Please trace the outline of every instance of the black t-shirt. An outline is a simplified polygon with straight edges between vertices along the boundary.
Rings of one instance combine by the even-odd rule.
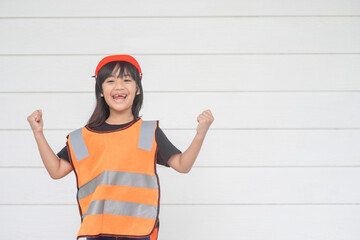
[[[158,147],[157,162],[158,164],[163,165],[169,167],[167,163],[171,156],[178,153],[182,152],[174,146],[169,140],[164,133],[158,126],[155,132],[155,139]],[[119,125],[115,125],[109,124],[105,122],[100,125],[100,126],[92,128],[93,130],[98,131],[111,131],[119,129],[127,126],[135,121],[139,120],[138,119],[128,123]],[[67,150],[66,145],[61,151],[57,153],[57,156],[66,160],[69,161],[69,154]]]

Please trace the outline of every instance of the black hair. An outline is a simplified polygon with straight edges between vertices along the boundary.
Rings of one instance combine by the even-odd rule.
[[[143,103],[143,91],[141,82],[141,78],[138,69],[134,65],[128,62],[124,61],[114,61],[106,64],[98,71],[98,75],[96,77],[95,93],[96,101],[96,105],[94,111],[91,116],[87,123],[90,128],[96,127],[102,124],[108,118],[110,114],[110,110],[108,105],[105,100],[101,95],[103,92],[102,85],[107,78],[111,76],[112,72],[115,70],[117,71],[120,67],[120,72],[118,77],[124,77],[125,74],[130,74],[135,81],[140,94],[135,96],[132,107],[132,113],[135,119],[139,118],[139,113]]]

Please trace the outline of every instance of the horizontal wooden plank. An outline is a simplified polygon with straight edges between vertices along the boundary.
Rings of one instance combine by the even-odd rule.
[[[360,93],[356,92],[340,93],[286,93],[241,92],[233,93],[214,92],[208,93],[193,93],[145,93],[144,104],[141,113],[144,119],[160,119],[162,128],[188,128],[195,129],[197,125],[196,118],[204,109],[211,109],[215,118],[212,128],[333,128],[360,128]],[[1,93],[0,102],[7,103],[0,105],[1,115],[11,117],[11,121],[5,117],[0,119],[1,126],[5,129],[30,128],[26,119],[35,109],[42,108],[45,128],[74,129],[85,125],[93,110],[94,104],[94,95],[89,93],[78,93],[74,94],[66,93],[51,94],[47,93],[38,94],[30,93]]]
[[[297,91],[360,90],[360,83],[359,79],[360,73],[360,55],[190,55],[186,56],[178,55],[135,55],[141,66],[144,74],[143,81],[143,86],[146,91],[285,91],[290,90]],[[94,81],[93,76],[97,64],[104,55],[98,56],[0,56],[0,74],[4,79],[8,79],[8,83],[0,86],[0,92],[6,92],[49,91],[53,92],[66,91],[94,91]]]
[[[309,18],[194,18],[153,18],[149,19],[139,18],[126,18],[122,19],[112,18],[88,19],[84,18],[74,19],[0,19],[0,28],[4,34],[0,40],[0,54],[105,54],[109,53],[154,54],[162,54],[215,53],[220,54],[251,53],[360,53],[360,18],[349,17],[339,18],[326,17],[322,18]],[[100,33],[109,33],[108,37],[97,37]]]
[[[195,168],[188,174],[180,174],[170,168],[163,167],[158,169],[162,193],[161,196],[163,204],[349,204],[360,203],[360,187],[358,183],[360,179],[360,168],[229,168]],[[2,183],[2,192],[3,196],[0,200],[0,204],[76,204],[76,185],[75,174],[72,172],[64,178],[56,181],[50,178],[45,168],[0,168],[0,179]],[[19,181],[21,179],[27,181]]]
[[[256,167],[269,166],[349,166],[360,165],[360,130],[210,130],[208,133],[200,154],[195,164],[196,167],[213,166],[227,167],[236,166],[252,166]],[[43,166],[37,146],[32,133],[29,129],[20,131],[1,131],[2,139],[8,139],[0,144],[0,151],[3,155],[0,161],[1,167],[39,167]],[[182,151],[186,150],[195,134],[195,130],[163,130],[173,144]],[[45,131],[45,136],[54,152],[57,153],[65,146],[66,136],[70,131],[65,130]],[[21,151],[18,150],[21,145]]]
[[[26,237],[29,240],[49,239],[53,240],[76,239],[77,233],[80,227],[80,221],[79,212],[77,206],[73,205],[69,206],[0,206],[0,208],[3,213],[0,217],[2,233],[2,237],[5,239],[14,240]]]
[[[93,0],[80,0],[74,2],[69,0],[57,1],[35,0],[30,3],[26,1],[14,0],[0,2],[0,16],[5,17],[49,17],[78,16],[82,17],[87,16],[98,17],[117,16],[121,17],[132,16],[199,16],[236,16],[281,15],[353,15],[360,14],[360,9],[359,2],[355,0],[348,0],[344,1],[338,0],[329,1],[321,0],[306,0],[300,1],[292,0],[288,1],[274,0],[269,1],[263,0],[245,0],[241,1],[229,0],[218,1],[212,0],[199,0],[195,1],[185,0],[181,2],[176,1],[154,0],[150,3],[145,1],[140,1],[110,0],[105,3]]]
[[[289,206],[285,207],[279,206],[262,206],[258,207],[236,206],[173,206],[176,210],[171,207],[164,206],[163,211],[163,221],[162,228],[159,239],[210,239],[214,240],[218,239],[275,240],[282,240],[291,239],[296,240],[311,239],[334,240],[347,239],[356,240],[360,232],[358,225],[360,221],[359,212],[359,206]],[[185,230],[179,231],[179,225]]]
[[[357,240],[360,233],[359,223],[360,219],[360,205],[352,206],[226,206],[176,206],[162,206],[160,214],[160,223],[159,240],[170,239],[174,240],[187,239],[191,240],[202,239],[207,239],[211,240],[231,238],[236,239],[258,240],[262,239],[271,240],[301,240],[305,239],[334,240],[346,239],[351,240]],[[49,239],[56,240],[75,239],[80,225],[80,219],[77,208],[73,206],[0,206],[1,213],[0,220],[3,228],[2,237],[6,239],[17,239],[26,235],[27,240]],[[182,230],[178,231],[180,225]]]

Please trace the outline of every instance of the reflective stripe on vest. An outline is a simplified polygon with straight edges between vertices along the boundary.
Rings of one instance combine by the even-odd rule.
[[[73,149],[74,153],[78,162],[85,158],[89,156],[88,150],[82,136],[82,128],[80,128],[70,133],[70,139]]]
[[[129,127],[121,130],[97,133],[84,127],[71,132],[68,139],[68,147],[77,179],[78,189],[77,197],[81,215],[82,223],[77,237],[81,237],[114,236],[118,237],[127,236],[149,236],[151,232],[151,239],[156,239],[160,197],[158,179],[155,169],[156,165],[156,150],[155,132],[157,125],[157,121],[144,121],[140,119]]]
[[[84,217],[89,215],[104,214],[102,213],[109,214],[127,216],[139,217],[143,218],[156,219],[157,215],[157,207],[152,205],[127,202],[108,200],[96,200],[92,201],[86,213],[82,216]]]
[[[78,197],[79,200],[86,197],[94,192],[96,188],[100,185],[116,185],[136,187],[146,188],[153,189],[157,189],[158,187],[157,180],[156,176],[148,175],[144,174],[127,172],[111,171],[105,171],[92,180],[79,188]]]
[[[141,127],[140,135],[139,140],[138,148],[150,151],[152,146],[152,140],[154,135],[154,131],[156,126],[156,122],[154,121],[143,121]]]

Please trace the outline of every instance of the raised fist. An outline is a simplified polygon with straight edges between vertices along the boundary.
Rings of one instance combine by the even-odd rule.
[[[202,137],[206,137],[205,136],[210,126],[214,120],[214,118],[210,110],[205,110],[207,111],[203,111],[197,118],[198,123],[199,123],[197,127],[197,134]]]
[[[43,131],[43,127],[42,110],[41,109],[34,111],[32,114],[27,117],[27,119],[34,133],[35,132],[41,132]]]

